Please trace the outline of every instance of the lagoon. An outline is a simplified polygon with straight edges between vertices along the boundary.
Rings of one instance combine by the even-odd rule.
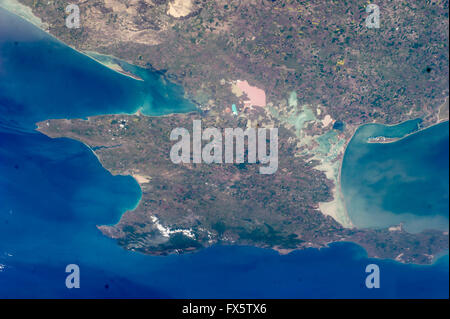
[[[121,62],[124,68],[140,76],[144,81],[136,80],[112,70],[85,55],[70,48],[33,25],[0,7],[0,114],[8,114],[0,118],[0,123],[4,126],[30,130],[35,128],[35,123],[46,119],[65,118],[81,118],[103,114],[134,113],[139,110],[146,115],[158,115],[196,110],[195,106],[185,98],[183,88],[168,81],[160,74]]]

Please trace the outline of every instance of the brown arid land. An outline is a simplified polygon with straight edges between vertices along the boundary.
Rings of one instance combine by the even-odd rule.
[[[76,50],[110,55],[136,65],[160,72],[167,79],[183,86],[187,98],[197,104],[200,112],[151,118],[140,115],[110,115],[93,117],[86,120],[51,120],[37,124],[40,131],[52,137],[69,137],[81,141],[93,149],[106,169],[115,174],[134,175],[144,193],[137,209],[125,213],[117,225],[99,227],[103,233],[114,238],[125,248],[153,254],[191,251],[217,243],[249,244],[277,249],[282,252],[305,247],[322,247],[333,241],[353,241],[366,248],[370,256],[396,259],[403,262],[428,263],[440,252],[448,248],[448,234],[431,230],[417,234],[410,234],[401,229],[355,229],[345,222],[345,216],[322,211],[323,203],[334,203],[330,207],[337,209],[339,165],[346,146],[357,126],[371,122],[393,124],[420,117],[425,128],[448,117],[448,1],[380,1],[381,23],[379,30],[365,27],[367,1],[243,1],[119,0],[71,1],[81,8],[81,29],[68,29],[65,25],[65,1],[18,0],[44,22],[50,33]],[[169,131],[175,127],[191,127],[193,118],[201,118],[205,126],[226,127],[279,127],[280,161],[278,172],[269,178],[256,174],[256,165],[175,165],[169,161]],[[336,135],[330,148],[323,152],[320,137],[334,130]],[[254,92],[264,92],[264,98],[250,96],[240,88],[239,81],[248,81],[250,95]],[[338,123],[346,123],[341,129],[332,129]],[[232,103],[237,107],[238,115],[231,110]]]

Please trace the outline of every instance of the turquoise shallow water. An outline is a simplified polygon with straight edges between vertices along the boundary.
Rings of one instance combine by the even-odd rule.
[[[387,126],[376,124],[364,125],[357,130],[346,151],[342,166],[341,183],[346,206],[351,220],[357,227],[384,227],[403,223],[406,229],[412,232],[417,232],[428,229],[448,230],[449,192],[449,125],[448,121],[417,132],[419,120],[413,120],[394,126]],[[389,143],[367,143],[367,138],[382,136],[393,138],[399,138],[411,134],[395,142]]]
[[[84,55],[73,50],[32,25],[0,8],[0,113],[9,114],[0,118],[1,125],[23,129],[34,128],[36,122],[51,118],[77,118],[101,114],[134,113],[140,108],[145,115],[157,115],[194,110],[195,106],[183,97],[184,93],[182,88],[165,80],[161,75],[136,67],[128,66],[146,81],[139,81],[113,71]]]
[[[345,298],[449,298],[448,255],[439,258],[435,264],[428,266],[404,265],[393,261],[368,258],[366,252],[359,246],[349,243],[334,244],[327,248],[302,250],[283,256],[271,250],[250,247],[216,246],[191,254],[161,257],[147,256],[124,250],[113,240],[104,236],[97,230],[96,225],[116,223],[124,211],[135,206],[142,194],[138,185],[130,176],[113,176],[102,167],[92,152],[83,144],[66,138],[51,139],[33,130],[36,121],[52,118],[81,117],[106,113],[133,112],[144,101],[151,101],[148,112],[158,114],[190,110],[190,104],[182,99],[181,89],[164,81],[156,74],[146,73],[146,82],[142,83],[118,74],[53,40],[32,26],[0,9],[0,298],[132,298]],[[364,285],[366,264],[378,263],[381,273],[381,289],[369,290]],[[81,289],[66,289],[65,284],[65,266],[73,263],[79,265]]]

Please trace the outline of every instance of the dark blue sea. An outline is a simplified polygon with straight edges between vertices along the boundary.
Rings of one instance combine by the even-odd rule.
[[[399,264],[394,261],[367,258],[365,250],[352,243],[331,244],[328,248],[303,250],[281,255],[272,250],[235,246],[216,246],[191,254],[160,257],[148,256],[124,250],[97,230],[96,225],[116,223],[124,211],[135,207],[141,196],[139,185],[130,176],[113,176],[102,167],[92,152],[83,144],[66,138],[51,139],[35,131],[35,122],[51,118],[68,118],[115,113],[132,113],[141,107],[145,114],[157,115],[192,110],[193,106],[183,98],[182,89],[162,79],[160,75],[141,70],[145,81],[137,81],[112,71],[62,44],[21,19],[0,9],[0,298],[77,298],[81,297],[110,298],[403,298],[449,298],[449,254],[441,256],[433,265],[425,266]],[[380,267],[380,289],[365,288],[365,267],[373,262]],[[67,264],[77,264],[80,268],[80,289],[67,289],[65,285]]]

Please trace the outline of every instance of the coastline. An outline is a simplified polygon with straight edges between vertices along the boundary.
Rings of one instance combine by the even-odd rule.
[[[123,215],[128,211],[132,211],[137,209],[141,202],[143,197],[143,186],[138,179],[134,175],[130,174],[115,174],[110,170],[106,168],[102,162],[101,158],[95,151],[91,146],[81,140],[70,137],[65,137],[67,138],[80,143],[89,149],[91,153],[95,156],[98,162],[102,168],[113,176],[128,176],[135,180],[139,187],[141,194],[132,207],[122,212],[119,217],[117,221],[113,221],[108,224],[99,225],[95,226],[101,231],[101,227],[105,226],[106,227],[112,227],[119,223]],[[44,135],[49,137],[53,139],[58,137],[54,137],[50,135],[43,132],[43,126],[38,125],[48,122],[46,121],[48,120],[36,123],[36,128],[35,130]],[[136,114],[140,111],[138,111],[134,114]],[[64,119],[67,120],[69,119]]]
[[[350,129],[351,134],[342,147],[340,158],[338,158],[334,165],[328,163],[323,163],[315,168],[322,171],[323,171],[328,179],[332,180],[335,184],[332,192],[333,196],[332,200],[328,202],[319,202],[319,210],[325,215],[330,216],[345,228],[353,228],[355,227],[352,222],[348,213],[347,207],[346,207],[341,185],[341,176],[343,160],[348,146],[350,143],[359,127],[351,126]]]
[[[423,127],[421,126],[419,121],[417,128],[407,133],[402,135],[402,131],[393,131],[396,133],[400,133],[398,137],[389,137],[387,141],[370,141],[371,137],[367,137],[368,133],[361,132],[362,134],[358,137],[356,142],[361,145],[368,144],[391,144],[402,141],[407,138],[414,136],[416,134],[420,134],[437,127],[438,126],[445,125],[450,121],[447,119],[443,120],[438,120],[434,122],[430,123]],[[355,136],[355,134],[366,126],[375,124],[380,126],[376,129],[383,129],[389,127],[393,127],[398,126],[410,121],[414,121],[421,120],[420,118],[415,118],[417,119],[407,120],[394,124],[368,123],[358,126],[353,135],[352,140]],[[414,231],[411,229],[405,232],[412,233],[420,233],[427,230],[441,230],[438,226],[434,225],[435,226],[430,226],[419,231]],[[367,227],[377,227],[375,226],[364,226],[364,224],[361,224],[355,228],[359,229]],[[354,209],[353,212],[353,216],[356,220],[359,215]],[[396,222],[388,226],[382,226],[385,227],[393,227],[399,224]],[[386,135],[396,135],[391,132],[386,132]],[[371,132],[371,128],[367,128],[369,133]],[[381,138],[381,135],[376,137],[377,138]],[[345,159],[343,157],[342,165]],[[340,181],[340,182],[342,186],[342,181]]]
[[[343,197],[341,185],[341,179],[342,163],[348,146],[358,128],[366,124],[357,127],[345,144],[342,153],[342,157],[339,161],[339,165],[334,165],[323,162],[316,168],[325,172],[328,178],[334,182],[335,186],[333,190],[333,200],[327,202],[319,203],[319,208],[322,213],[332,217],[345,227],[353,227],[347,211]],[[51,34],[46,30],[42,28],[42,24],[37,26],[48,34],[57,41],[71,48],[77,52],[122,75],[133,78],[133,79],[142,81],[142,79],[122,69],[120,65],[108,63],[94,57],[97,55],[109,58],[120,60],[113,56],[103,54],[93,51],[81,51],[68,45]],[[5,8],[7,10],[36,25],[32,20],[40,19],[34,15],[23,16],[18,14],[19,10],[12,11]],[[19,4],[23,11],[31,11],[31,8],[28,7],[21,4],[15,0],[13,2]],[[402,123],[392,124],[393,125],[383,124],[382,125],[394,126]],[[0,6],[3,1],[5,0],[0,0]],[[121,113],[125,115],[129,113]],[[104,116],[108,114],[100,114]],[[178,114],[175,112],[171,114]],[[140,107],[136,111],[142,108]],[[338,212],[340,209],[341,213]]]
[[[354,132],[351,137],[347,140],[344,147],[343,148],[344,150],[342,154],[342,159],[338,160],[336,160],[336,166],[339,166],[338,170],[337,170],[333,168],[333,173],[337,172],[337,179],[338,183],[336,183],[336,186],[333,194],[334,194],[335,198],[338,202],[342,200],[341,187],[341,183],[340,183],[342,167],[343,157],[352,138],[353,138]],[[142,188],[142,184],[131,174],[126,174],[133,176],[137,182]],[[86,54],[75,49],[73,49],[80,53],[84,55],[86,55]],[[329,163],[323,163],[326,167]],[[165,115],[169,117],[169,114]],[[96,153],[92,150],[94,154]],[[101,160],[97,157],[99,161]],[[182,112],[180,113],[184,113],[186,112]],[[64,42],[59,41],[62,43]],[[333,203],[333,201],[330,202]],[[123,113],[126,114],[128,113]],[[345,201],[344,204],[345,206]]]
[[[16,0],[0,0],[0,8],[2,8],[9,12],[14,14],[27,21],[31,23],[47,33],[50,34],[48,31],[49,25],[41,20],[40,18],[33,14],[32,10],[29,6],[24,5]]]
[[[385,141],[369,141],[371,140],[366,141],[366,143],[375,144],[388,144],[397,142],[402,140],[414,134],[424,131],[433,127],[449,121],[449,119],[443,119],[425,127],[420,128],[416,130],[406,134],[401,137],[395,138],[387,138],[383,136],[379,136],[380,138],[384,138],[387,140]],[[397,124],[390,124],[374,123],[370,123],[364,124],[358,127],[358,129],[366,125],[375,124],[386,126],[390,127],[400,125],[411,120],[406,120]]]
[[[116,57],[99,53],[95,51],[83,51],[79,50],[57,38],[50,33],[48,29],[49,25],[41,20],[41,19],[32,13],[32,9],[22,4],[16,0],[0,0],[0,7],[9,12],[36,26],[42,31],[43,31],[48,35],[54,40],[74,50],[78,53],[83,55],[91,59],[113,71],[138,81],[144,81],[143,79],[136,75],[128,71],[126,71],[119,65],[114,63],[110,63],[104,62],[93,56],[94,55],[111,58],[122,61]],[[128,62],[124,61],[123,62],[127,63],[131,65],[132,64]]]
[[[350,227],[355,227],[352,223],[346,207],[344,199],[344,195],[342,191],[341,177],[342,167],[344,161],[344,157],[351,140],[352,140],[358,130],[366,125],[376,124],[391,127],[397,126],[407,122],[416,119],[410,119],[394,124],[385,124],[373,122],[371,123],[367,123],[354,127],[351,136],[346,143],[343,151],[342,158],[340,161],[338,176],[337,180],[339,184],[339,189],[340,190],[332,193],[342,197],[342,204],[345,211],[345,216],[349,221],[352,226]],[[439,120],[426,127],[420,128],[412,132],[408,133],[401,137],[395,138],[391,138],[387,141],[377,142],[379,141],[368,141],[365,143],[378,144],[383,144],[394,143],[402,140],[412,135],[423,131],[446,122],[450,120],[445,119],[443,120]],[[331,203],[340,201],[335,198],[330,202],[324,202],[322,206],[326,208],[325,204]],[[334,217],[336,216],[330,214],[326,214]],[[338,222],[342,223],[337,219]],[[338,186],[334,186],[337,188]]]
[[[102,57],[106,59],[104,60],[108,59],[121,61],[121,60],[113,56],[102,54],[95,51],[86,51],[84,52],[79,52],[84,54],[97,62],[114,71],[121,74],[122,75],[126,76],[138,81],[143,81],[144,83],[144,79],[143,79],[137,75],[132,73],[132,72],[124,70],[119,64],[112,62],[114,61],[107,62],[109,61],[103,61],[99,58]],[[124,61],[123,62],[130,64],[128,62]]]
[[[290,252],[295,250],[302,251],[308,248],[314,248],[319,249],[330,246],[329,244],[341,242],[342,241],[338,239],[327,242],[324,242],[317,245],[310,243],[306,243],[306,245],[302,245],[292,249],[279,249],[279,247],[263,247],[258,245],[254,245],[254,247],[265,248],[269,248],[276,251],[281,255],[289,254]],[[82,143],[88,147],[94,154],[99,161],[102,167],[113,175],[117,175],[122,176],[130,175],[135,179],[139,186],[141,190],[141,192],[145,191],[145,183],[143,183],[135,176],[138,172],[127,170],[121,173],[115,172],[110,171],[102,164],[101,157],[94,152],[95,146],[91,147],[85,143],[89,143],[89,141],[83,142],[73,137],[68,136],[67,138],[73,139],[78,141]],[[375,254],[372,251],[369,255],[369,250],[363,245],[357,242],[346,240],[364,248],[367,251],[370,258],[378,258],[382,259],[395,260],[395,257],[391,258],[391,257]],[[97,227],[101,232],[105,234],[105,228],[106,229],[113,228],[117,225],[117,221],[115,222],[111,222]],[[124,214],[137,208],[141,202],[143,197],[142,192],[140,198],[136,202],[134,208],[129,208],[124,211],[119,218],[119,222]],[[423,262],[415,262],[414,260],[406,262],[402,260],[396,260],[400,263],[407,264],[423,264]],[[45,122],[38,122],[38,131],[42,132],[45,128]],[[342,161],[336,161],[337,165],[339,162],[339,167],[343,166],[342,165]],[[106,233],[110,237],[118,234],[110,233]],[[195,251],[200,251],[209,246],[203,247]],[[55,138],[50,135],[45,134],[50,137]],[[236,245],[240,245],[238,242]],[[345,145],[348,146],[348,143]]]
[[[319,211],[326,216],[330,216],[337,222],[341,225],[346,228],[353,228],[354,226],[348,214],[343,195],[340,182],[342,165],[342,159],[338,165],[332,165],[322,164],[316,167],[319,170],[325,172],[327,178],[333,181],[334,185],[332,192],[333,199],[328,202],[319,202]],[[333,174],[333,176],[329,176],[327,173]]]
[[[353,289],[356,298],[363,296],[362,293],[372,294],[371,298],[378,295],[372,295],[381,292],[388,298],[393,296],[406,297],[402,294],[411,293],[412,289],[403,283],[406,277],[423,295],[436,291],[448,280],[448,251],[433,255],[433,260],[423,266],[439,265],[440,272],[432,271],[435,281],[424,270],[432,270],[432,267],[415,267],[424,265],[413,261],[396,260],[384,257],[373,258],[373,252],[353,241],[339,241],[339,238],[321,246],[298,246],[298,248],[284,249],[258,247],[251,244],[249,251],[233,248],[245,246],[237,243],[225,244],[230,247],[227,254],[220,250],[220,243],[194,251],[185,251],[181,257],[174,252],[168,256],[156,256],[136,251],[121,244],[109,234],[107,238],[98,225],[116,225],[127,212],[146,202],[145,192],[152,193],[149,187],[151,185],[139,180],[139,174],[134,174],[134,165],[122,165],[128,172],[120,173],[119,166],[113,166],[115,178],[110,177],[101,167],[110,172],[102,163],[103,160],[107,166],[109,157],[96,145],[106,145],[104,148],[109,148],[110,143],[96,142],[93,146],[91,141],[84,143],[92,151],[101,165],[80,146],[83,161],[77,166],[68,166],[62,163],[61,169],[55,169],[52,159],[66,159],[58,154],[64,154],[68,144],[41,138],[53,150],[51,156],[43,157],[46,168],[49,162],[52,165],[45,175],[58,182],[58,186],[66,184],[66,187],[55,188],[55,192],[47,192],[43,186],[46,178],[36,179],[35,183],[33,174],[15,179],[18,174],[7,180],[21,186],[23,182],[38,186],[40,192],[35,204],[32,197],[28,197],[29,192],[20,197],[24,203],[34,204],[35,210],[20,220],[17,219],[22,210],[14,210],[13,217],[7,216],[8,220],[15,221],[3,227],[7,230],[15,226],[17,220],[18,228],[31,230],[26,232],[4,232],[5,244],[11,243],[7,249],[18,256],[14,258],[5,258],[8,264],[3,277],[6,279],[0,294],[14,296],[15,289],[23,291],[23,293],[50,296],[53,292],[68,291],[54,289],[50,276],[58,277],[55,281],[60,289],[59,271],[47,270],[47,266],[64,264],[67,255],[81,265],[84,277],[93,279],[87,284],[96,286],[107,298],[120,289],[124,295],[130,291],[141,297],[156,290],[182,298],[182,292],[188,297],[213,294],[212,286],[220,288],[219,294],[248,293],[267,294],[260,297],[278,296],[281,298],[294,296],[293,294],[305,291],[304,296],[314,297],[319,294],[333,298],[333,296],[350,296],[343,293],[348,289]],[[332,167],[333,177],[337,171],[337,182],[333,189],[330,181],[325,180],[333,192],[325,197],[333,203],[342,201],[346,212],[345,202],[342,200],[341,174],[344,155],[358,128],[349,125],[345,129],[346,134],[339,135],[342,139],[333,147],[333,150],[344,150],[339,158],[331,160],[324,157],[324,167]],[[53,216],[63,216],[77,204],[70,195],[82,193],[64,192],[72,175],[75,180],[84,175],[86,168],[93,166],[95,170],[88,170],[86,182],[75,188],[83,192],[76,200],[84,200],[82,209],[74,210],[73,219],[59,224],[53,223]],[[381,270],[382,289],[367,290],[364,285],[364,267],[372,263],[378,264]],[[90,293],[90,286],[84,285],[84,289],[72,289],[70,292]],[[105,183],[92,182],[91,177],[106,176]],[[46,207],[39,203],[39,198],[48,200],[52,204]],[[349,252],[356,251],[356,253],[342,253],[347,250],[333,248],[336,246],[350,247]],[[35,223],[34,217],[42,215],[42,223]],[[58,205],[57,196],[61,197],[66,205]],[[129,177],[124,178],[128,174],[137,182],[142,193]],[[4,207],[14,205],[14,200],[6,201]],[[33,148],[47,150],[36,142]],[[25,278],[23,285],[19,279],[19,284],[13,282],[17,278]],[[388,240],[384,241],[389,247],[397,244]],[[304,183],[304,192],[313,187]],[[303,221],[307,226],[315,225],[308,220]],[[109,185],[118,185],[110,190],[105,190]],[[64,240],[67,234],[76,234],[68,237],[67,244]],[[302,170],[291,170],[295,176]],[[142,157],[145,166],[149,157]],[[332,286],[334,294],[326,292]],[[5,169],[15,172],[11,165]],[[324,181],[324,174],[320,173],[320,180]],[[408,269],[416,269],[415,272],[407,272]],[[338,228],[341,228],[337,223],[331,223]],[[24,146],[33,145],[25,141]],[[67,171],[66,167],[77,167]],[[134,201],[137,200],[134,208],[131,208]],[[41,212],[48,211],[48,217]],[[349,139],[351,129],[355,129]],[[153,175],[151,169],[146,174]],[[44,121],[42,129],[47,128]],[[149,183],[157,184],[155,179]],[[160,218],[161,223],[168,221]],[[150,215],[154,210],[148,210]]]

